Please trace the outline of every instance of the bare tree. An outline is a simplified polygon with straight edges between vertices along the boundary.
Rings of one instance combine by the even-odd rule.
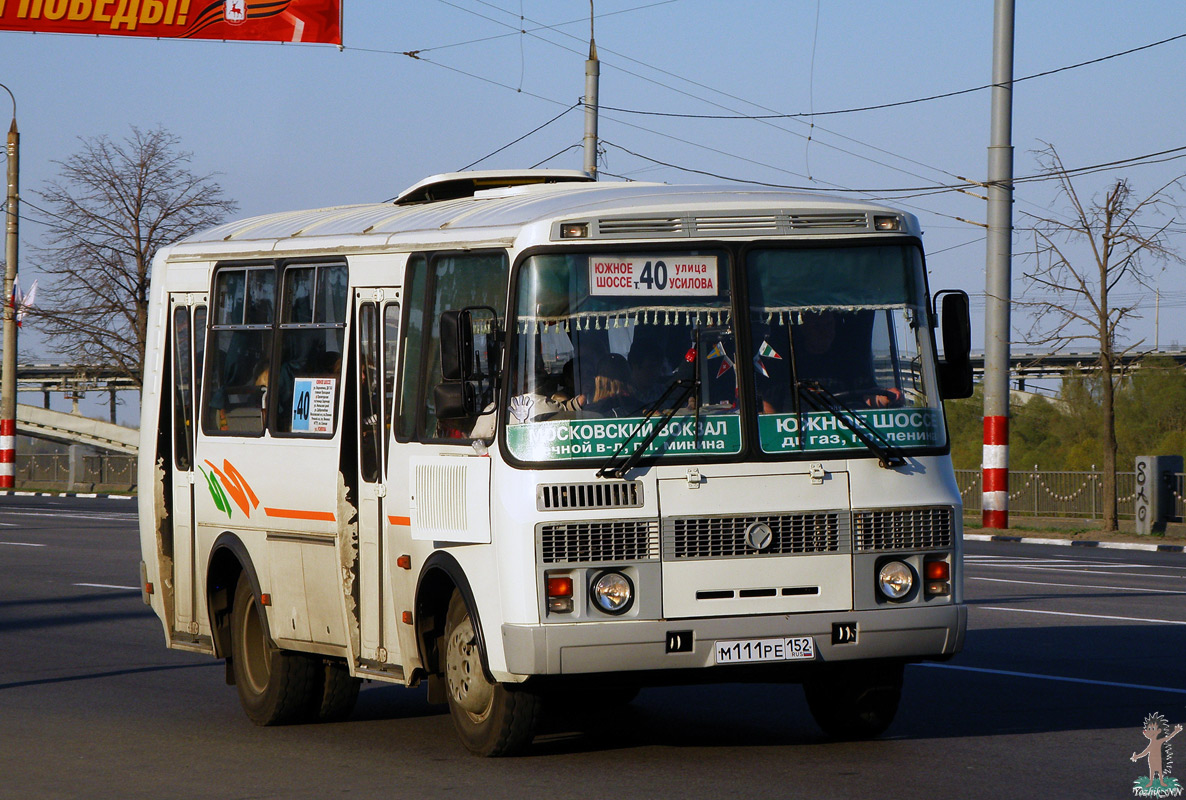
[[[153,255],[162,247],[218,222],[237,209],[235,201],[226,199],[213,174],[197,175],[189,170],[192,154],[179,149],[180,139],[160,127],[146,132],[132,125],[131,134],[119,143],[104,135],[80,139],[81,149],[64,161],[55,161],[60,175],[38,194],[49,208],[43,210],[43,220],[48,226],[47,245],[39,249],[38,269],[51,279],[30,316],[56,354],[74,363],[116,366],[137,382],[141,381],[148,307],[150,270]]]
[[[1034,250],[1028,254],[1034,265],[1024,276],[1037,299],[1017,302],[1034,313],[1028,342],[1060,350],[1077,341],[1098,350],[1099,400],[1102,421],[1099,436],[1103,474],[1103,525],[1106,531],[1117,529],[1115,393],[1122,375],[1121,360],[1143,342],[1124,344],[1121,338],[1129,321],[1138,313],[1137,303],[1114,303],[1116,290],[1149,285],[1151,263],[1182,262],[1166,236],[1168,212],[1177,211],[1171,189],[1180,188],[1181,175],[1142,198],[1135,197],[1127,178],[1117,179],[1101,194],[1084,203],[1052,144],[1038,152],[1039,161],[1058,181],[1061,195],[1070,208],[1068,217],[1027,215],[1033,220]],[[1151,218],[1165,221],[1152,225],[1142,223]]]

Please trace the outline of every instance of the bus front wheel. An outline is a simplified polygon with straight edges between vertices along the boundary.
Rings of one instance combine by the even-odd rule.
[[[317,660],[303,654],[281,650],[274,645],[269,637],[264,610],[257,598],[246,575],[241,575],[236,588],[231,617],[232,647],[232,666],[239,698],[246,713],[255,724],[263,726],[286,724],[305,721],[313,701],[318,698],[324,675]]]
[[[803,687],[811,714],[825,733],[836,739],[849,740],[872,738],[884,732],[892,722],[899,704],[903,680],[903,667],[901,663],[858,663],[833,664],[827,672],[804,682]]]
[[[473,753],[483,756],[512,755],[524,749],[532,740],[539,717],[540,699],[534,692],[492,681],[485,674],[472,618],[460,593],[455,590],[448,605],[442,648],[448,704],[455,727],[464,746]]]

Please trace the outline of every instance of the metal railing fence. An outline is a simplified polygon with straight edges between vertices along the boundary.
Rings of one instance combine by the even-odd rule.
[[[1022,516],[1102,518],[1103,471],[1063,471],[1033,469],[1009,471],[1009,514]],[[982,475],[981,470],[955,470],[957,482],[963,500],[965,513],[979,513],[982,508]],[[1117,512],[1120,519],[1135,519],[1134,502],[1136,498],[1136,473],[1131,471],[1116,473]],[[1178,517],[1182,512],[1182,476],[1178,475],[1176,501]]]
[[[135,488],[137,480],[136,455],[111,453],[91,454],[75,457],[74,471],[71,475],[72,455],[68,453],[48,454],[17,454],[16,461],[16,484],[18,488],[33,488],[66,491],[129,491]]]

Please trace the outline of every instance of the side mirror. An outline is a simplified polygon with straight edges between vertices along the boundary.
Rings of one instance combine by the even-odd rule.
[[[474,362],[474,343],[472,322],[467,309],[443,311],[440,318],[440,340],[442,372],[444,380],[470,380]]]
[[[478,416],[493,399],[495,393],[501,353],[499,328],[497,314],[493,308],[482,306],[471,306],[442,312],[439,326],[442,380],[433,390],[436,415],[442,419],[455,419]]]
[[[944,352],[944,357],[938,369],[940,395],[945,399],[965,398],[971,396],[973,389],[973,375],[970,360],[971,340],[970,305],[967,293],[960,290],[946,290],[936,294],[936,301],[941,301],[941,315],[940,322]]]
[[[440,339],[442,375],[445,380],[475,380],[496,377],[500,360],[500,342],[497,315],[493,308],[473,306],[461,309],[442,312],[440,319]]]
[[[434,403],[436,416],[441,419],[457,419],[475,416],[480,410],[473,384],[462,381],[442,382],[434,388]]]

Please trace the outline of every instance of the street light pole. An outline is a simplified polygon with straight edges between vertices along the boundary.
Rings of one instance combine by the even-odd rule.
[[[0,489],[15,487],[16,419],[17,329],[13,299],[13,288],[17,273],[19,218],[18,210],[19,192],[19,135],[16,118],[16,98],[7,86],[0,84],[12,99],[13,115],[6,146],[7,171],[5,269],[3,288],[3,351],[0,360]]]
[[[1011,284],[1013,175],[1012,116],[1014,0],[995,0],[994,19],[991,132],[988,162],[988,223],[986,277],[984,411],[983,416],[984,432],[982,470],[982,523],[987,528],[1008,528],[1008,481],[1009,451],[1008,447]]]
[[[593,0],[590,0],[590,39],[589,56],[586,62],[585,111],[585,125],[583,141],[584,157],[584,170],[596,180],[597,174],[598,120],[598,99],[600,67],[593,34],[594,15],[593,10]]]

